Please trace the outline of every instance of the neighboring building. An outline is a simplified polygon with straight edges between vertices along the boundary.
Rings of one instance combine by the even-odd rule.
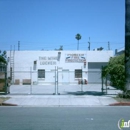
[[[101,67],[106,65],[108,62],[110,57],[113,57],[113,51],[8,51],[7,54],[8,60],[9,58],[8,65],[8,74],[6,75],[12,79],[12,83],[19,84],[29,83],[34,84],[53,84],[57,82],[57,80],[59,84],[77,84],[80,78],[81,79],[85,79],[90,83],[101,83]]]
[[[125,53],[125,48],[123,47],[119,49],[116,49],[115,52],[115,56],[121,55],[121,54]]]

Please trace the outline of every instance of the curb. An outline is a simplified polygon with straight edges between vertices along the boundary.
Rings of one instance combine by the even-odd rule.
[[[19,106],[16,104],[6,103],[2,103],[2,106]]]
[[[110,106],[130,106],[130,102],[120,102],[118,103],[114,103],[108,105]]]

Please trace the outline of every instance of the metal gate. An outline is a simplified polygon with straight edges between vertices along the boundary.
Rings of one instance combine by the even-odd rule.
[[[106,95],[116,95],[123,92],[123,91],[120,90],[113,86],[112,85],[110,81],[110,76],[108,75],[104,78],[102,78],[102,93]]]
[[[11,94],[34,94],[49,95],[68,94],[77,94],[87,90],[86,80],[83,78],[86,72],[82,71],[78,74],[78,73],[75,74],[75,71],[71,71],[68,69],[63,69],[59,67],[54,67],[54,69],[50,70],[44,70],[42,69],[38,70],[34,70],[30,67],[31,68],[22,68],[20,72],[20,68],[15,69],[17,70],[12,71],[13,75],[13,79],[11,80],[10,93]],[[81,77],[78,77],[80,78],[75,77],[76,74]]]
[[[70,69],[58,68],[57,66],[57,76],[58,74],[57,81],[57,88],[58,92],[56,93],[66,95],[66,94],[69,95],[67,94],[77,95],[82,93],[83,95],[83,92],[87,91],[87,84],[86,80],[84,76],[86,72],[85,72],[81,69],[79,70],[82,70],[78,73],[80,74],[78,74],[74,71],[68,70]],[[79,75],[79,77],[76,77],[76,74]]]
[[[50,70],[34,70],[30,67],[31,68],[24,68],[24,71],[20,71],[20,68],[17,69],[12,72],[14,77],[11,81],[10,92],[10,94],[25,94],[52,95],[59,95],[57,94],[66,95],[78,95],[82,94],[87,95],[98,95],[105,94],[107,90],[107,95],[109,92],[112,87],[110,86],[108,86],[106,87],[104,82],[103,81],[103,85],[100,83],[96,81],[92,83],[87,82],[87,79],[89,79],[87,76],[88,72],[89,73],[91,72],[86,71],[81,68],[80,70],[78,69],[77,71],[73,70],[73,71],[59,67],[55,66],[54,69]],[[7,89],[6,85],[4,85],[2,91],[7,93],[9,89]],[[115,90],[110,91],[113,93],[116,93]],[[93,75],[94,79],[96,78]],[[99,73],[99,71],[96,72]]]
[[[43,71],[41,70],[34,70],[30,67],[31,68],[25,68],[25,71],[22,71],[14,70],[14,80],[11,81],[10,92],[10,94],[28,94],[45,95],[53,95],[57,94],[56,85],[56,66],[54,69],[50,70]]]

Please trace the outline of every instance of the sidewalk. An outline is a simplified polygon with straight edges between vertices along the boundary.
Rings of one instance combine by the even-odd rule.
[[[62,107],[66,106],[73,107],[78,107],[83,106],[81,107],[85,106],[83,107],[92,106],[106,106],[113,103],[117,103],[117,101],[111,97],[109,96],[92,96],[88,95],[82,96],[66,95],[47,95],[49,96],[43,95],[0,95],[0,97],[9,97],[11,98],[7,100],[3,103],[17,104],[19,106],[34,106],[51,107]]]
[[[58,107],[67,106],[105,106],[113,103],[117,103],[117,101],[113,98],[111,98],[117,96],[115,95],[102,95],[101,90],[101,84],[88,84],[83,86],[83,92],[81,95],[81,85],[59,85],[58,88],[58,93],[60,93],[60,95],[52,95],[55,91],[55,86],[53,85],[32,85],[34,86],[26,85],[19,86],[17,85],[12,85],[10,88],[10,94],[8,95],[0,95],[0,97],[10,97],[10,99],[6,100],[5,103],[16,104],[19,106],[45,106],[43,107],[54,106]],[[115,94],[119,92],[120,91],[114,90],[108,90],[108,94]]]

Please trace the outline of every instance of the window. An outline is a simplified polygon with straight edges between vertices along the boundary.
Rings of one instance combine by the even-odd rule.
[[[33,70],[36,70],[37,66],[37,61],[34,61],[33,68]]]
[[[45,78],[45,70],[41,69],[39,70],[38,71],[38,78]]]
[[[82,78],[82,70],[80,69],[76,69],[75,72],[75,78]]]

